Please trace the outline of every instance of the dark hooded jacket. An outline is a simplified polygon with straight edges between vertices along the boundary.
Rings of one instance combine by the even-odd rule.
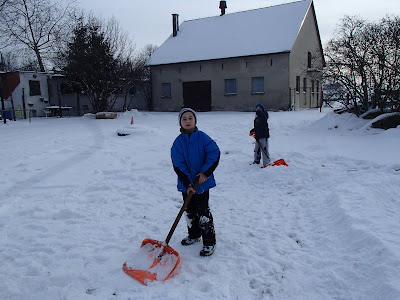
[[[267,121],[268,119],[268,113],[269,112],[265,111],[266,112],[258,110],[256,112],[256,117],[254,120],[254,129],[256,137],[256,139],[267,138],[271,137],[270,136],[269,133],[269,129]]]

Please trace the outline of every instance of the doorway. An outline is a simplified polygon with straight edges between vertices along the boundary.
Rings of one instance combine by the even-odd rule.
[[[183,101],[184,107],[189,107],[197,111],[211,111],[211,81],[195,81],[191,82],[183,82]]]

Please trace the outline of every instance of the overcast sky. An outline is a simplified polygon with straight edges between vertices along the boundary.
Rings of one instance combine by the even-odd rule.
[[[86,11],[92,10],[96,16],[100,16],[107,19],[113,16],[117,19],[123,30],[128,31],[136,44],[137,49],[140,50],[148,44],[159,46],[165,41],[172,32],[172,18],[171,14],[175,13],[179,14],[179,23],[188,20],[220,15],[219,0],[149,0],[145,1],[141,0],[80,0],[80,6]],[[400,0],[314,0],[314,4],[321,37],[323,43],[331,38],[340,19],[347,15],[353,16],[358,15],[370,21],[378,20],[388,15],[400,15]],[[227,0],[227,8],[226,13],[232,13],[240,11],[255,9],[288,2],[294,2],[289,0]]]

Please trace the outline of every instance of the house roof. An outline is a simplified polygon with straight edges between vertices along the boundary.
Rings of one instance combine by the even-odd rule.
[[[295,2],[224,15],[185,21],[180,25],[178,33],[174,38],[171,34],[168,38],[151,56],[148,65],[157,65],[186,62],[265,54],[287,52],[291,50],[309,8],[313,0],[303,0]]]

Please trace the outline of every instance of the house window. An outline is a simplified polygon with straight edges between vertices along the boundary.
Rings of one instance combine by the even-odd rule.
[[[307,78],[303,78],[303,93],[306,93],[307,91]]]
[[[60,88],[61,95],[62,94],[72,94],[74,93],[74,89],[73,89],[72,85],[71,85],[67,83],[61,83]]]
[[[252,77],[252,92],[253,94],[257,94],[264,93],[264,77]]]
[[[162,97],[165,98],[171,98],[172,95],[171,90],[171,83],[162,83]]]
[[[236,83],[236,79],[225,79],[225,95],[228,95],[237,94]]]
[[[30,88],[29,95],[32,96],[41,95],[40,85],[40,81],[33,80],[29,80],[29,90]]]
[[[299,93],[300,91],[300,76],[296,76],[296,92]]]
[[[312,66],[312,56],[311,52],[308,52],[308,63],[307,64],[308,68],[311,68]]]
[[[315,82],[313,79],[311,82],[312,87],[311,88],[311,93],[314,94],[315,86]]]

